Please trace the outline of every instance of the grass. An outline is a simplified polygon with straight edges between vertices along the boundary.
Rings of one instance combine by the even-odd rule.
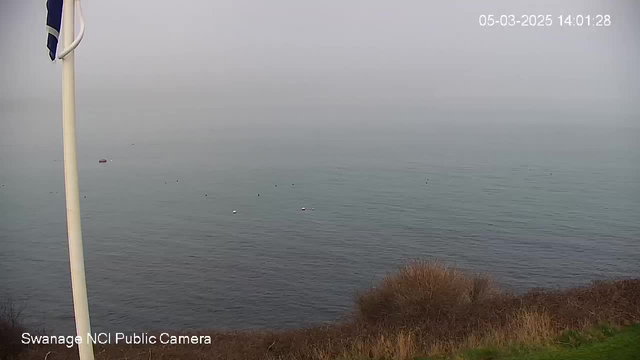
[[[286,360],[359,360],[367,359],[392,360],[413,360],[417,358],[456,359],[507,359],[511,356],[530,356],[522,359],[546,359],[531,356],[561,356],[582,351],[605,352],[624,345],[629,336],[633,338],[636,327],[630,332],[613,330],[640,322],[640,279],[601,281],[582,287],[551,291],[538,290],[519,295],[506,293],[497,288],[487,275],[471,274],[441,263],[414,261],[402,267],[371,288],[363,291],[355,297],[353,314],[345,320],[329,325],[282,331],[203,331],[196,333],[211,335],[213,344],[202,346],[166,345],[107,345],[95,347],[96,360],[126,359],[131,360],[173,359]],[[77,350],[58,346],[33,346],[21,353],[19,359],[60,360],[77,358]],[[605,322],[609,327],[593,328]]]
[[[553,359],[576,360],[597,360],[604,359],[627,360],[635,360],[640,359],[640,326],[635,325],[601,342],[592,342],[578,348],[566,349],[568,348],[553,349],[526,357],[521,357],[522,360],[549,360]]]
[[[485,347],[465,350],[450,357],[443,357],[439,359],[472,360],[611,360],[635,360],[640,359],[640,325],[635,325],[619,330],[606,326],[580,332],[573,330],[565,331],[553,341],[543,346],[519,346],[507,348],[491,347]],[[436,360],[436,358],[423,358],[422,360]]]

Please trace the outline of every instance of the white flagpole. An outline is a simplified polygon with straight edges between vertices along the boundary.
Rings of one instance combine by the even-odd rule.
[[[82,342],[78,345],[80,360],[94,360],[93,345],[89,340],[90,324],[86,284],[84,262],[81,225],[77,157],[75,106],[75,84],[74,51],[72,50],[62,57],[62,97],[63,129],[64,165],[67,220],[70,265],[75,319],[77,335],[81,337]],[[75,34],[74,0],[64,0],[63,7],[63,21],[64,47],[70,49],[74,40]]]

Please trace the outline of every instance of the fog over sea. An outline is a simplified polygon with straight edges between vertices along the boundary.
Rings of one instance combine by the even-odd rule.
[[[638,276],[640,269],[640,131],[636,118],[592,113],[529,110],[354,106],[237,106],[217,107],[204,101],[187,101],[179,94],[163,97],[139,95],[117,103],[87,97],[78,102],[78,144],[84,245],[92,328],[97,331],[136,331],[202,329],[287,328],[338,320],[352,311],[354,295],[412,258],[441,259],[465,269],[490,273],[504,289],[521,292],[533,287],[566,287],[612,277]],[[26,323],[59,333],[74,332],[66,233],[60,104],[15,101],[0,109],[4,134],[0,146],[0,290],[25,306]]]

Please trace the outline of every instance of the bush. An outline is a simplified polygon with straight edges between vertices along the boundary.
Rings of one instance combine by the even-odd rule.
[[[436,262],[414,261],[400,269],[397,273],[386,276],[378,286],[358,294],[356,301],[356,315],[361,320],[372,322],[379,322],[392,319],[406,319],[417,316],[426,317],[435,317],[443,315],[461,305],[480,302],[490,297],[496,292],[489,278],[483,275],[476,274],[468,275],[454,267],[449,266]]]
[[[7,300],[0,308],[0,359],[15,359],[25,348],[21,341],[21,334],[25,331],[19,322],[19,317],[23,309],[17,310],[11,300]]]

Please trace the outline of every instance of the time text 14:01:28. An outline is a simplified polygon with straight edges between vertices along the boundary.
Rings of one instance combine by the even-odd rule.
[[[605,15],[600,14],[594,15],[561,15],[557,16],[547,15],[515,15],[511,14],[507,15],[487,15],[483,14],[479,16],[479,26],[501,26],[505,27],[509,26],[536,27],[561,26],[574,27],[607,27],[611,25],[611,16],[607,14]]]

